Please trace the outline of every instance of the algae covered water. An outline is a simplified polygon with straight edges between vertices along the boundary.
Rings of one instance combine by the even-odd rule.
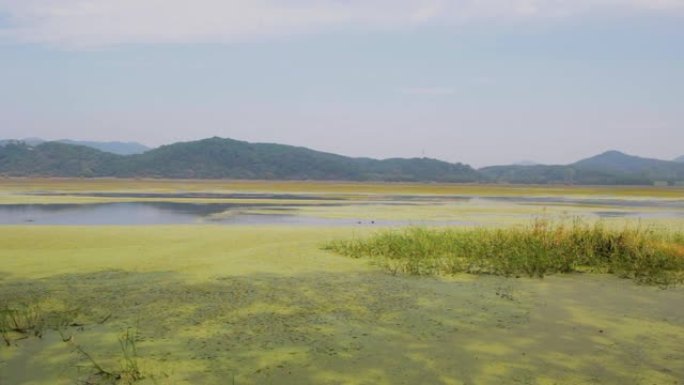
[[[0,384],[64,385],[78,383],[101,384],[261,384],[464,384],[543,385],[560,384],[681,385],[684,377],[684,327],[683,288],[646,286],[605,274],[577,272],[538,279],[457,274],[416,277],[388,271],[370,259],[345,257],[322,248],[332,241],[369,238],[392,227],[413,224],[512,227],[538,217],[605,219],[606,225],[622,227],[627,220],[669,230],[683,229],[681,195],[672,190],[582,190],[570,188],[525,189],[496,186],[422,186],[248,183],[242,192],[239,184],[211,182],[67,181],[44,182],[29,191],[30,181],[0,186],[0,351]]]
[[[119,340],[128,330],[136,330],[137,363],[150,383],[175,384],[243,384],[505,384],[643,384],[643,378],[654,384],[679,384],[684,375],[684,308],[674,305],[684,298],[683,288],[659,289],[608,276],[579,274],[538,279],[461,275],[448,278],[424,278],[389,275],[363,261],[320,251],[320,240],[351,237],[353,230],[344,228],[325,229],[276,227],[170,226],[93,228],[36,226],[4,228],[0,257],[3,262],[0,301],[3,307],[30,304],[47,316],[70,317],[61,331],[70,340],[65,343],[58,332],[47,328],[41,338],[31,336],[0,347],[0,378],[7,384],[73,384],[75,379],[87,380],[93,368],[73,347],[73,341],[107,370],[119,372],[122,356]]]

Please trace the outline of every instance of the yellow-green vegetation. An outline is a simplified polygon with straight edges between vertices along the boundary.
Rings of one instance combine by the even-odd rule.
[[[620,186],[616,187],[605,186],[513,185],[415,183],[360,183],[350,182],[278,181],[214,180],[125,179],[107,178],[73,179],[65,178],[2,178],[0,182],[0,190],[13,193],[46,191],[61,192],[115,191],[140,192],[177,192],[182,191],[193,192],[219,192],[236,191],[245,192],[296,193],[365,194],[419,194],[483,196],[579,196],[647,198],[651,197],[681,199],[684,194],[684,188],[678,187]]]
[[[13,340],[10,334],[18,334],[24,336],[32,335],[41,336],[43,332],[45,321],[35,307],[29,306],[24,306],[19,308],[11,308],[7,307],[0,310],[0,335],[7,346],[11,346]]]
[[[77,344],[73,341],[73,334],[64,339],[64,333],[60,333],[64,342],[70,343],[74,350],[80,354],[88,363],[89,369],[81,382],[88,384],[110,384],[131,385],[143,380],[147,377],[141,371],[138,362],[138,356],[136,346],[137,335],[134,329],[128,327],[125,332],[119,338],[119,343],[121,350],[121,356],[118,369],[106,369],[89,353],[81,346]]]
[[[577,219],[569,223],[538,219],[532,225],[506,228],[462,228],[434,229],[414,227],[406,229],[384,231],[370,237],[329,243],[325,248],[353,257],[371,257],[392,271],[415,275],[424,275],[465,273],[541,277],[548,274],[584,271],[614,274],[623,278],[631,278],[641,283],[666,285],[684,282],[684,245],[682,233],[673,233],[639,226],[609,227],[600,221],[589,225]]]
[[[357,230],[345,228],[318,228],[187,226],[117,227],[19,226],[0,229],[0,309],[28,310],[25,324],[40,324],[30,319],[63,320],[44,328],[40,336],[12,334],[10,346],[0,346],[0,378],[7,384],[41,384],[106,383],[112,379],[94,367],[95,363],[121,385],[124,374],[136,384],[281,384],[395,384],[424,383],[447,384],[584,384],[594,382],[610,384],[639,384],[645,379],[658,384],[676,384],[684,375],[680,363],[684,353],[684,308],[675,305],[684,295],[682,288],[661,289],[634,285],[631,281],[594,275],[537,279],[458,275],[441,279],[392,276],[365,262],[319,250],[322,243],[352,237]],[[133,327],[135,350],[121,346],[122,333]]]
[[[581,217],[587,221],[600,219],[600,215],[615,213],[616,217],[603,219],[607,222],[612,222],[621,225],[625,223],[648,223],[653,225],[674,226],[681,225],[682,221],[672,221],[666,216],[657,216],[663,212],[650,208],[610,207],[602,206],[583,206],[566,203],[548,203],[544,205],[475,200],[466,200],[458,202],[446,202],[436,199],[432,202],[415,203],[398,198],[392,202],[372,202],[372,204],[353,204],[349,202],[338,206],[319,206],[313,205],[292,207],[288,213],[304,216],[337,219],[356,219],[366,221],[403,221],[414,225],[434,223],[440,225],[451,224],[455,225],[492,226],[497,227],[524,224],[537,217],[566,218]],[[254,209],[247,211],[254,213],[276,213],[268,209]],[[647,218],[640,218],[639,214],[653,215]]]
[[[36,304],[38,302],[37,298],[30,299],[36,302],[32,304],[19,304],[16,300],[26,300],[30,298],[21,296],[13,302],[2,297],[5,308],[0,309],[0,334],[7,347],[17,347],[23,340],[33,337],[42,339],[45,333],[58,333],[62,342],[69,345],[75,353],[82,357],[86,364],[79,367],[81,374],[78,383],[91,384],[132,384],[144,378],[144,374],[139,370],[136,346],[136,331],[128,327],[118,340],[122,351],[118,369],[106,369],[85,349],[74,340],[74,336],[78,330],[83,330],[84,325],[75,321],[79,316],[80,309],[57,309],[53,308],[45,309]],[[107,320],[104,319],[98,323],[102,323]]]
[[[549,275],[544,280],[490,275],[455,274],[424,277],[393,275],[363,259],[350,258],[320,248],[338,239],[373,239],[375,230],[370,227],[241,226],[191,225],[139,226],[0,226],[0,384],[44,385],[101,384],[239,384],[491,384],[682,384],[684,351],[684,307],[676,306],[684,297],[684,288],[635,285],[634,281],[603,274]],[[619,209],[607,207],[542,206],[435,200],[431,196],[558,196],[678,200],[682,189],[533,187],[283,182],[125,180],[47,180],[10,179],[0,181],[0,203],[87,203],[117,201],[146,201],[147,197],[92,197],[74,194],[94,192],[150,192],[170,194],[153,200],[194,203],[225,202],[221,199],[174,196],[186,192],[248,192],[312,194],[336,206],[317,206],[316,202],[259,197],[227,198],[226,202],[296,206],[289,214],[337,218],[466,221],[514,227],[545,211],[551,218]],[[657,222],[670,235],[661,239],[682,245],[682,221],[676,215]],[[604,234],[622,231],[622,217],[606,222]],[[67,193],[63,196],[30,195],[38,192]],[[405,195],[426,195],[428,200],[413,200]],[[593,234],[594,228],[588,223],[585,230]],[[647,244],[651,235],[640,233]]]

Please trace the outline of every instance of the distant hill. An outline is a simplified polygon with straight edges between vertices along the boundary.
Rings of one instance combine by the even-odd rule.
[[[636,172],[642,172],[650,170],[654,170],[676,166],[669,161],[646,158],[630,155],[617,151],[612,150],[586,159],[584,159],[572,164],[578,168],[603,170],[611,172],[619,172],[623,173]]]
[[[326,180],[465,183],[472,182],[529,184],[650,185],[655,183],[684,184],[684,163],[644,158],[611,151],[567,165],[515,165],[486,167],[476,171],[468,165],[425,158],[397,158],[381,160],[366,158],[353,158],[294,146],[266,143],[252,143],[215,137],[203,140],[170,144],[138,154],[120,155],[81,145],[58,142],[44,142],[6,141],[0,142],[0,175],[11,176],[189,178],[208,179],[268,179],[291,180]]]
[[[22,143],[8,143],[0,148],[0,175],[84,176],[106,176],[127,177],[263,179],[304,180],[401,181],[440,182],[478,182],[479,174],[469,166],[458,163],[455,164],[427,158],[377,160],[366,158],[353,158],[311,150],[306,148],[276,144],[244,142],[230,139],[212,138],[198,141],[177,143],[160,147],[141,154],[125,156],[110,154],[83,146],[52,142],[48,142],[32,146]]]
[[[58,142],[69,144],[87,146],[105,152],[121,155],[127,155],[140,154],[146,151],[150,150],[150,148],[142,144],[135,142],[124,142],[114,141],[108,142],[86,141],[78,141],[66,139],[63,139]]]
[[[7,144],[11,144],[24,143],[33,146],[45,142],[45,140],[38,138],[26,138],[22,139],[8,139],[0,140],[0,146],[3,146]]]
[[[485,181],[497,183],[528,184],[576,184],[575,171],[572,167],[556,165],[508,165],[506,166],[493,166],[482,168],[478,170]]]
[[[534,161],[528,160],[521,160],[512,164],[512,165],[519,166],[533,166],[540,165],[540,163]]]
[[[33,146],[27,144],[23,142],[8,142],[0,147],[0,174],[11,176],[77,176],[81,177],[104,176],[110,174],[115,163],[121,156],[104,152],[84,146],[79,146],[56,142],[46,142]]]
[[[677,162],[684,163],[684,155],[682,156],[681,156],[673,160],[673,161]]]
[[[676,184],[684,182],[684,163],[645,158],[630,155],[617,151],[610,151],[567,165],[545,166],[541,165],[531,166],[498,166],[488,167],[478,170],[490,181],[500,183],[518,183],[523,184],[536,183],[550,183],[611,185],[615,184],[630,185],[646,185],[661,182]]]
[[[664,182],[675,183],[684,181],[684,164],[675,162],[655,159],[645,158],[629,155],[616,151],[609,151],[602,154],[576,162],[573,166],[583,176],[584,180],[590,183],[597,181],[608,180],[612,180],[616,183],[624,183],[628,181],[632,183],[637,184],[652,182]]]
[[[81,141],[65,139],[55,141],[61,143],[84,146],[119,155],[126,155],[139,154],[149,150],[150,148],[142,144],[135,142],[121,142],[115,141],[109,142],[87,141]],[[27,144],[33,146],[46,142],[45,140],[38,138],[23,138],[25,139],[13,140],[0,140],[0,146],[1,146],[7,143],[13,143],[22,142]]]

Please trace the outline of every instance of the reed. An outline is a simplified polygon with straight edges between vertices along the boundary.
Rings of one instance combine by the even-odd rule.
[[[496,229],[478,228],[427,228],[415,227],[398,230],[386,230],[366,238],[336,241],[327,244],[323,248],[355,258],[369,257],[395,274],[427,275],[464,273],[540,277],[550,274],[578,272],[595,272],[612,274],[646,284],[669,285],[684,282],[684,238],[682,234],[636,225],[626,225],[622,228],[610,227],[601,222],[591,224],[578,220],[556,222],[545,219],[539,219],[526,226]]]

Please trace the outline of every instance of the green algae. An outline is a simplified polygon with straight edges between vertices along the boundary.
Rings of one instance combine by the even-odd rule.
[[[56,317],[78,309],[60,332],[48,327],[41,337],[14,335],[11,346],[0,346],[0,384],[73,384],[92,375],[92,366],[61,335],[69,337],[108,371],[120,370],[122,355],[119,338],[132,327],[136,332],[137,365],[145,378],[135,384],[470,384],[681,384],[684,377],[684,308],[676,306],[684,297],[684,288],[661,290],[605,275],[574,274],[540,280],[461,275],[435,278],[395,277],[370,264],[320,250],[330,240],[370,236],[369,228],[183,225],[179,226],[0,226],[0,308],[33,305]],[[561,205],[532,206],[513,203],[441,202],[434,195],[483,196],[541,196],[626,198],[631,200],[682,199],[682,189],[581,187],[378,184],[290,182],[123,180],[49,180],[3,179],[0,203],[87,203],[147,199],[30,195],[42,191],[73,193],[94,192],[280,192],[316,194],[339,206],[325,207],[316,202],[257,199],[230,199],[223,203],[278,204],[294,206],[293,214],[377,220],[381,218],[471,222],[488,226],[509,226],[539,215],[597,217],[596,211],[617,210],[606,206],[584,207]],[[647,220],[671,230],[683,229],[683,220],[654,218]],[[169,197],[160,199],[193,203],[219,202],[206,199]],[[400,195],[423,195],[430,199],[418,202]],[[623,226],[624,218],[607,219],[607,223]]]
[[[0,299],[1,303],[32,302],[66,308],[79,307],[78,328],[70,328],[76,342],[107,368],[116,368],[121,355],[117,340],[128,327],[136,327],[140,369],[149,383],[188,384],[198,383],[277,384],[321,383],[326,384],[520,384],[641,384],[646,379],[656,383],[676,384],[684,375],[680,363],[684,353],[684,308],[671,305],[682,300],[683,289],[657,290],[607,276],[576,275],[538,280],[458,276],[447,279],[393,277],[360,261],[337,256],[318,250],[322,240],[352,235],[353,229],[228,228],[204,226],[76,228],[68,227],[7,227],[2,229]],[[87,363],[54,333],[47,333],[42,339],[30,338],[0,349],[0,374],[7,383],[72,384]]]

